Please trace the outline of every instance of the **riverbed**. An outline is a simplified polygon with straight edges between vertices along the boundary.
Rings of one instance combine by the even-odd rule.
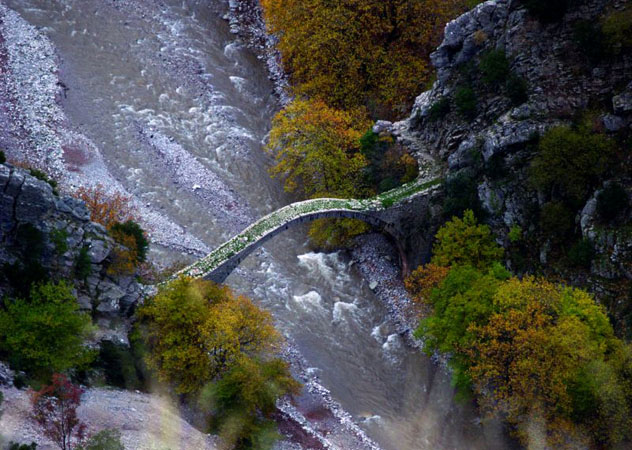
[[[130,0],[2,0],[38,30],[28,28],[17,15],[5,14],[1,30],[14,51],[5,56],[15,72],[4,74],[6,108],[0,110],[3,140],[17,156],[49,168],[66,190],[99,183],[132,196],[152,237],[152,259],[163,264],[201,256],[258,218],[294,200],[267,173],[272,159],[262,150],[272,117],[280,105],[264,64],[230,32],[224,1]],[[279,235],[251,256],[226,280],[229,286],[271,311],[289,343],[288,358],[307,387],[295,403],[282,406],[325,448],[382,448],[387,450],[507,448],[501,426],[480,420],[472,404],[456,404],[447,372],[410,345],[392,307],[385,302],[392,291],[403,297],[392,248],[377,236],[365,241],[364,251],[354,251],[356,265],[348,252],[321,253],[310,250],[304,228]],[[368,284],[378,282],[378,296]]]

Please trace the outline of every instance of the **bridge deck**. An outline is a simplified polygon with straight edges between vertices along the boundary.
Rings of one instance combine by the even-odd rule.
[[[430,190],[441,183],[441,179],[419,179],[369,199],[348,199],[320,198],[293,203],[277,210],[263,217],[223,244],[205,257],[179,272],[174,276],[206,277],[236,256],[247,254],[280,229],[291,223],[300,221],[302,217],[318,218],[319,213],[326,217],[339,213],[343,218],[345,213],[351,213],[352,217],[379,213],[400,203]]]

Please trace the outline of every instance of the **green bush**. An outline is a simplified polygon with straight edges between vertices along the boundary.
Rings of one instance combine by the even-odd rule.
[[[540,227],[545,236],[550,238],[557,242],[561,242],[572,233],[574,225],[574,216],[571,210],[566,207],[562,202],[550,202],[543,205],[540,215]]]
[[[628,6],[624,10],[613,12],[605,18],[602,24],[602,31],[604,38],[612,53],[619,53],[632,48],[632,7]]]
[[[628,194],[624,188],[618,183],[611,183],[604,188],[597,196],[597,211],[601,219],[605,222],[611,222],[629,207],[629,199]]]
[[[68,249],[67,238],[68,240],[68,232],[64,229],[58,229],[51,231],[50,236],[51,242],[54,244],[56,252],[60,255],[63,255]]]
[[[83,346],[83,338],[90,329],[91,321],[90,317],[80,311],[76,298],[71,294],[71,287],[62,282],[58,284],[49,283],[32,287],[28,300],[18,299],[5,299],[4,310],[0,310],[0,350],[5,352],[12,367],[26,372],[43,381],[54,372],[63,372],[74,367],[84,367],[93,359],[94,354]]]
[[[595,256],[595,250],[594,245],[591,240],[587,239],[583,239],[573,245],[569,251],[568,255],[568,259],[569,265],[576,267],[584,268],[588,269],[591,265],[591,263]]]
[[[606,39],[600,27],[596,25],[591,21],[580,21],[574,26],[573,35],[574,40],[583,55],[585,55],[592,64],[595,64],[602,60],[608,52],[608,46],[606,42]]]
[[[56,189],[57,187],[57,183],[56,181],[49,178],[47,174],[40,170],[31,168],[29,171],[32,176],[36,178],[49,184],[52,188],[55,195],[59,195]]]
[[[507,80],[510,73],[509,61],[508,60],[504,49],[493,49],[483,54],[480,59],[479,65],[479,69],[482,73],[482,78],[485,83],[492,85],[497,85]]]
[[[517,75],[512,73],[507,80],[505,85],[506,89],[507,95],[514,105],[520,105],[528,100],[528,86],[526,81],[521,77]]]
[[[6,156],[4,152],[2,151],[0,151],[0,164],[2,164],[6,163]]]
[[[13,384],[16,389],[21,389],[27,386],[28,384],[26,377],[21,373],[19,373],[14,376]]]
[[[75,274],[77,279],[84,280],[88,278],[92,272],[92,268],[91,261],[88,251],[88,247],[83,246],[77,255],[75,261]]]
[[[570,7],[579,2],[576,0],[522,0],[522,2],[529,12],[543,23],[551,23],[560,21]]]
[[[466,171],[462,171],[451,177],[447,178],[444,186],[445,192],[445,197],[443,207],[443,214],[446,219],[462,216],[465,210],[469,209],[473,210],[477,218],[484,219],[485,215],[478,196],[477,183],[475,177]]]
[[[30,444],[23,444],[11,441],[8,446],[6,450],[35,450],[37,449],[37,445],[34,441]]]
[[[513,225],[510,229],[509,234],[508,232],[508,237],[511,243],[515,243],[519,242],[522,238],[523,232],[522,228],[518,225]]]
[[[105,429],[91,436],[86,442],[75,447],[75,450],[125,450],[125,448],[121,441],[121,434],[118,430],[110,429]]]
[[[106,383],[110,385],[125,389],[133,390],[140,389],[143,387],[139,379],[137,372],[135,359],[131,349],[125,345],[106,340],[101,342],[99,354],[96,365],[103,369],[105,375]]]
[[[123,223],[116,223],[110,227],[109,231],[115,238],[118,233],[133,237],[136,244],[136,249],[137,263],[141,263],[146,260],[149,243],[145,235],[145,233],[138,223],[131,220],[129,220]]]
[[[450,111],[450,101],[448,97],[443,97],[432,104],[429,110],[429,116],[428,114],[429,121],[433,122],[444,118]]]
[[[32,285],[36,283],[44,282],[49,278],[47,270],[43,268],[40,262],[45,247],[44,234],[32,225],[27,223],[19,226],[17,230],[15,239],[17,249],[22,258],[11,264],[4,264],[2,268],[2,273],[16,295],[23,297],[28,296]]]
[[[202,404],[210,407],[213,416],[211,426],[232,448],[243,449],[270,449],[279,436],[274,422],[270,420],[276,409],[276,401],[285,395],[297,393],[300,386],[291,376],[288,364],[279,358],[265,361],[243,358],[231,369],[216,382],[206,387],[201,397]]]
[[[540,190],[553,192],[575,207],[579,207],[583,204],[594,187],[605,173],[612,167],[616,156],[616,145],[612,139],[604,135],[592,132],[585,128],[574,129],[567,126],[559,126],[549,130],[541,137],[538,146],[539,153],[533,160],[530,171],[530,180],[533,186]]]
[[[455,94],[454,100],[456,108],[459,114],[465,118],[471,120],[475,117],[476,113],[477,105],[477,99],[476,95],[474,91],[471,87],[467,86],[463,86],[458,89]]]

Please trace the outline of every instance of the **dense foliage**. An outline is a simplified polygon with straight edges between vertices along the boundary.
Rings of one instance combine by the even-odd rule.
[[[551,129],[541,137],[538,147],[538,154],[532,163],[531,172],[531,182],[539,189],[555,195],[569,203],[575,205],[585,200],[591,189],[601,177],[611,166],[616,153],[616,146],[613,140],[603,135],[594,133],[587,126],[580,126],[576,129],[566,126],[560,126]]]
[[[149,357],[150,364],[157,369],[160,379],[174,384],[177,392],[186,393],[198,391],[209,381],[224,373],[243,356],[250,356],[272,352],[280,338],[273,325],[270,314],[259,309],[247,298],[234,296],[228,288],[204,281],[181,278],[162,288],[156,296],[148,301],[138,313],[147,322],[147,336],[151,351]]]
[[[279,349],[280,336],[273,326],[271,315],[259,309],[247,298],[234,296],[228,288],[206,281],[181,278],[164,287],[138,311],[149,352],[147,356],[149,364],[157,370],[159,378],[175,387],[176,392],[199,397],[200,407],[211,415],[211,427],[237,448],[267,448],[276,437],[276,431],[270,419],[276,401],[279,397],[297,392],[299,385],[290,375],[288,364],[275,357]]]
[[[33,376],[44,380],[54,372],[62,372],[73,368],[84,367],[93,359],[94,354],[83,346],[83,340],[90,329],[91,320],[89,316],[80,312],[78,303],[67,284],[61,282],[57,284],[50,283],[34,286],[28,298],[4,299],[4,309],[0,310],[0,349],[7,357],[13,367],[25,371]]]
[[[33,408],[32,416],[35,421],[42,429],[44,434],[56,444],[61,450],[71,450],[76,442],[80,442],[84,439],[86,427],[77,417],[77,409],[80,404],[83,391],[80,387],[72,384],[66,376],[61,374],[54,374],[51,384],[32,394],[31,400]]]
[[[445,24],[464,10],[465,2],[461,0],[431,0],[427,1],[401,0],[354,0],[334,3],[323,0],[300,1],[296,0],[263,0],[262,4],[269,29],[278,36],[284,67],[291,77],[294,93],[324,100],[330,106],[345,109],[367,108],[373,115],[384,117],[401,115],[409,109],[411,100],[418,94],[431,75],[429,56],[439,42]]]
[[[454,381],[463,395],[473,391],[484,410],[510,421],[518,437],[526,444],[536,430],[553,449],[580,445],[615,446],[630,438],[632,398],[632,348],[615,337],[611,324],[602,307],[585,291],[555,284],[541,278],[527,277],[520,279],[514,277],[499,264],[503,252],[496,251],[487,226],[477,224],[470,211],[463,220],[456,218],[449,222],[438,232],[433,263],[414,272],[406,285],[414,297],[432,307],[432,313],[423,319],[415,335],[425,338],[427,352],[439,351],[451,354]]]

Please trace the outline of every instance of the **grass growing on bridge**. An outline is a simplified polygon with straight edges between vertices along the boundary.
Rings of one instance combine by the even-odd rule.
[[[283,225],[304,216],[321,212],[341,211],[364,212],[379,212],[440,184],[442,180],[438,178],[428,181],[416,180],[370,199],[345,199],[323,198],[308,200],[291,204],[277,210],[259,220],[223,244],[204,258],[181,271],[177,274],[195,277],[204,276],[246,248]]]

